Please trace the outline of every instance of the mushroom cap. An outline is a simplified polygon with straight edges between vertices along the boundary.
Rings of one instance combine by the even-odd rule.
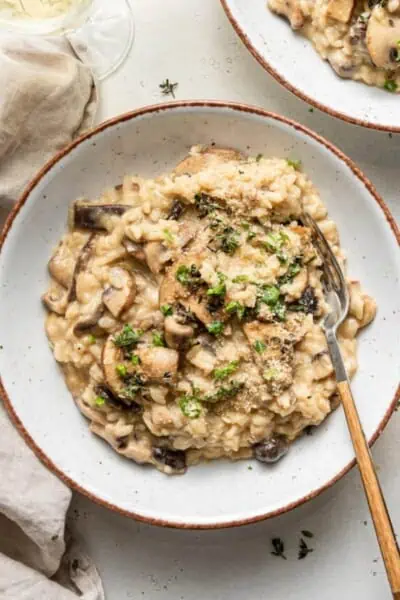
[[[400,68],[400,62],[397,57],[400,57],[400,48],[399,44],[400,38],[400,15],[393,15],[377,4],[372,11],[368,23],[366,37],[366,43],[368,51],[375,66],[381,68],[394,70]]]

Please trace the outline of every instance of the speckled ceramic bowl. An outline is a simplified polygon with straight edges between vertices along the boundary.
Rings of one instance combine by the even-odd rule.
[[[181,159],[193,144],[215,142],[219,145],[236,147],[246,152],[268,156],[292,156],[302,160],[304,168],[320,190],[334,220],[338,223],[343,245],[349,256],[350,273],[362,280],[365,290],[377,299],[379,307],[377,319],[359,338],[359,369],[353,387],[366,433],[372,442],[378,437],[394,409],[400,360],[398,316],[400,297],[400,263],[398,249],[399,234],[387,209],[369,182],[349,159],[323,139],[289,120],[246,106],[209,102],[186,102],[145,108],[109,121],[75,142],[51,161],[31,182],[7,223],[2,236],[0,259],[0,368],[4,400],[11,417],[26,441],[45,464],[69,485],[99,503],[123,514],[157,524],[181,527],[226,527],[255,521],[282,513],[317,495],[340,478],[352,466],[354,456],[342,411],[338,409],[312,436],[299,439],[284,460],[272,467],[258,463],[238,462],[217,461],[192,468],[183,476],[167,477],[154,469],[141,467],[119,456],[100,439],[90,433],[87,422],[75,406],[49,348],[44,330],[44,312],[39,298],[47,285],[47,260],[66,227],[68,205],[81,194],[93,198],[106,186],[118,184],[125,173],[137,173],[152,176],[169,169]]]
[[[398,94],[392,94],[384,90],[353,81],[340,78],[329,65],[316,51],[311,42],[300,34],[292,31],[288,22],[270,11],[267,6],[267,0],[221,0],[228,17],[241,39],[260,64],[280,83],[303,100],[328,113],[345,121],[366,127],[400,133],[400,98]]]

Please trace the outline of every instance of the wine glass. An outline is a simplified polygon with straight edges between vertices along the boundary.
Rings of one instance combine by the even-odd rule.
[[[29,35],[52,36],[62,35],[67,38],[79,58],[92,69],[94,75],[98,80],[102,80],[115,71],[122,63],[128,55],[134,39],[134,25],[132,11],[128,0],[0,0],[0,30],[8,30],[25,36]]]

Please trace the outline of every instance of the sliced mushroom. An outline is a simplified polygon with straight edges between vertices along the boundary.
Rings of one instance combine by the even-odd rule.
[[[153,447],[153,458],[156,462],[164,465],[177,472],[181,472],[183,473],[186,469],[186,456],[184,451],[180,450],[173,450],[168,448],[162,447]]]
[[[141,262],[146,261],[146,256],[142,245],[132,241],[127,237],[123,237],[122,244],[126,250],[128,254],[137,260]]]
[[[353,11],[354,5],[354,0],[330,0],[328,4],[326,13],[327,17],[331,18],[338,21],[342,23],[349,23]]]
[[[139,348],[136,352],[140,360],[140,366],[139,371],[145,380],[169,384],[175,381],[178,368],[179,355],[175,350],[163,347],[148,347],[146,348]]]
[[[75,258],[73,253],[65,242],[61,241],[48,264],[49,271],[54,280],[66,289],[69,287],[72,280],[75,266]]]
[[[95,306],[92,313],[84,317],[77,322],[74,327],[73,332],[75,336],[79,337],[90,333],[94,334],[103,333],[103,330],[99,326],[99,322],[104,312],[104,306],[102,301],[100,300]]]
[[[167,248],[160,242],[156,241],[147,243],[144,247],[144,252],[146,259],[146,261],[152,273],[157,274],[161,272],[169,261],[171,261],[172,257],[171,251]]]
[[[96,235],[97,234],[91,234],[87,241],[83,246],[80,252],[76,261],[75,266],[72,277],[72,281],[69,289],[68,296],[68,302],[76,301],[76,288],[77,278],[81,271],[83,271],[87,266],[91,256]]]
[[[107,339],[107,340],[103,348],[101,361],[105,381],[107,386],[113,394],[122,399],[123,402],[127,403],[125,398],[123,398],[123,392],[124,384],[116,369],[117,365],[123,362],[123,353],[120,348],[117,347],[114,342],[114,338],[111,334]]]
[[[384,8],[379,5],[372,10],[368,23],[366,38],[366,43],[368,51],[375,66],[381,68],[394,70],[400,67],[399,57],[400,23],[400,16],[388,13]]]
[[[178,199],[175,199],[171,205],[167,219],[170,220],[179,220],[181,216],[182,216],[186,209],[186,208],[185,204]]]
[[[132,208],[131,206],[119,204],[97,204],[90,202],[79,200],[73,204],[71,219],[71,228],[77,228],[95,230],[100,231],[107,230],[107,219],[115,216],[119,217]]]
[[[42,296],[42,300],[44,304],[49,311],[59,315],[65,315],[66,310],[67,306],[67,294],[65,290],[61,288],[60,289],[52,288]]]
[[[116,319],[123,313],[123,312],[131,307],[135,299],[136,293],[136,283],[133,275],[125,269],[118,267],[111,269],[112,285],[107,287],[102,296],[103,302],[106,307]]]
[[[253,446],[254,456],[258,461],[265,463],[275,463],[288,453],[289,445],[287,439],[282,436],[276,435],[258,443]]]
[[[175,349],[179,349],[187,343],[189,339],[193,337],[194,333],[194,328],[188,325],[182,324],[177,321],[173,316],[167,316],[164,323],[165,338],[167,345],[171,348]]]
[[[211,166],[235,160],[238,161],[243,159],[244,155],[235,149],[227,148],[221,148],[209,146],[201,149],[197,153],[190,154],[186,157],[176,166],[174,170],[177,175],[191,174],[195,174]]]

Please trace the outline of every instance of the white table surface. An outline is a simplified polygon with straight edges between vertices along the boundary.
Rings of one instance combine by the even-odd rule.
[[[84,540],[102,575],[108,600],[140,599],[161,600],[338,600],[387,600],[391,598],[357,470],[349,475],[319,498],[282,517],[240,529],[198,532],[171,530],[152,527],[126,519],[93,504],[85,498],[75,495],[70,512],[70,526]],[[290,117],[308,126],[335,143],[357,162],[374,183],[396,216],[400,218],[400,135],[389,135],[348,125],[315,110],[310,114],[308,106],[276,83],[255,61],[241,43],[228,22],[218,0],[132,0],[136,24],[136,40],[128,60],[119,71],[102,84],[99,121],[134,108],[164,100],[158,86],[167,77],[178,84],[176,99],[213,98],[251,103]],[[400,439],[400,410],[392,419],[373,451],[395,527],[400,531],[400,474],[398,468],[398,443]],[[302,561],[297,560],[298,539],[301,529],[309,529],[316,535],[310,542],[315,551]],[[282,537],[287,547],[287,561],[272,556],[270,540],[275,536]]]

